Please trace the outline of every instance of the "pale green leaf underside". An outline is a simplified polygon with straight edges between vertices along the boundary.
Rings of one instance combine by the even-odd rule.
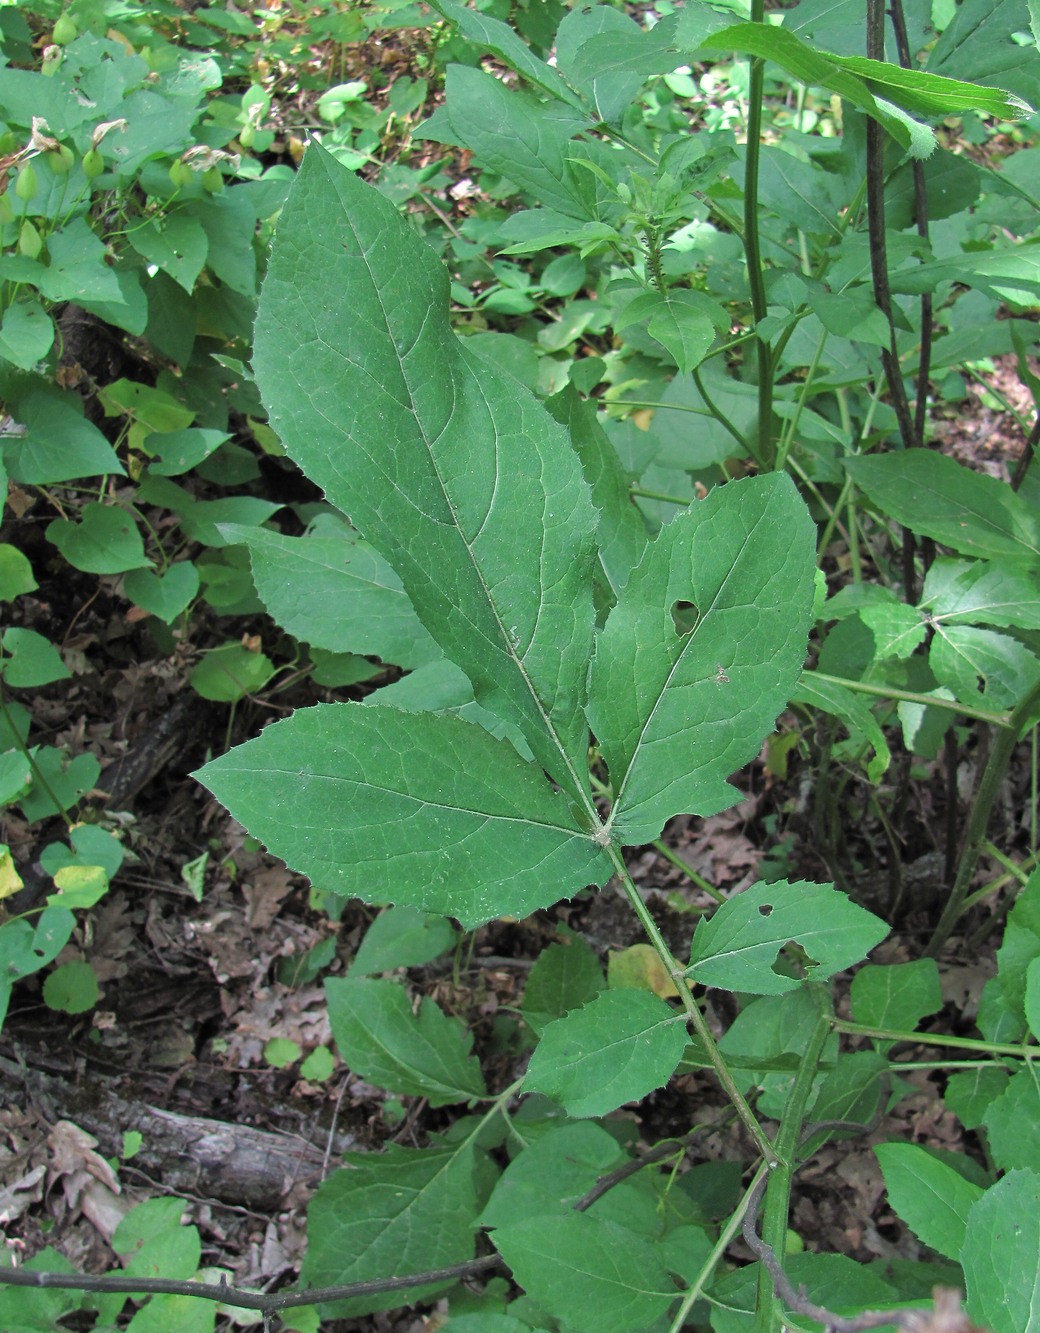
[[[604,884],[612,869],[606,853],[577,824],[566,799],[554,792],[536,767],[520,759],[508,743],[496,740],[478,727],[451,716],[407,712],[378,703],[322,705],[300,711],[209,764],[195,776],[276,855],[324,889],[372,902],[404,902],[430,912],[456,917],[469,929],[505,913],[522,917],[592,883]]]
[[[595,514],[576,458],[561,427],[520,383],[466,351],[448,325],[448,273],[388,201],[314,145],[308,152],[283,212],[258,313],[254,361],[261,390],[286,449],[395,569],[419,616],[443,650],[472,679],[478,701],[521,728],[540,764],[574,796],[587,788],[587,734],[582,708],[594,622],[592,599]]]
[[[800,981],[772,970],[779,952],[789,942],[796,941],[810,958],[809,973],[811,980],[822,981],[861,960],[889,932],[886,924],[829,885],[780,882],[756,885],[726,902],[694,934],[688,973],[697,983],[763,995],[778,995],[797,988]]]
[[[444,1014],[430,997],[424,999],[418,1013],[413,1012],[410,998],[404,987],[394,981],[355,977],[327,979],[325,985],[331,1028],[340,1052],[351,1071],[372,1084],[400,1094],[426,1097],[433,1107],[482,1097],[486,1091],[479,1062],[471,1052],[472,1038],[459,1021]]]
[[[615,795],[611,823],[618,842],[636,844],[656,838],[667,819],[680,811],[711,815],[737,799],[727,779],[754,756],[798,680],[810,625],[816,536],[806,508],[786,475],[772,475],[722,486],[667,525],[632,574],[600,635],[591,675],[590,721],[607,762]],[[699,616],[692,630],[681,634],[673,620],[673,606],[692,602]]]

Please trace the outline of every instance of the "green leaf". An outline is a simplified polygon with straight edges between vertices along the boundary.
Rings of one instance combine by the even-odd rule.
[[[930,130],[909,118],[888,100],[877,101],[863,81],[843,68],[831,54],[815,50],[787,29],[759,23],[737,23],[705,38],[702,50],[732,50],[774,61],[797,81],[830,89],[880,122],[904,149],[908,149],[914,157],[926,157],[935,148],[935,138]]]
[[[627,1228],[585,1213],[564,1212],[527,1219],[498,1228],[491,1237],[517,1280],[529,1296],[575,1330],[589,1328],[590,1311],[594,1313],[595,1333],[626,1333],[658,1326],[678,1292],[650,1240]]]
[[[30,298],[15,302],[4,312],[0,335],[0,355],[22,370],[30,370],[48,354],[54,341],[54,325],[50,316],[38,301]]]
[[[102,574],[119,573],[147,565],[142,537],[132,515],[118,506],[92,502],[84,507],[79,523],[58,519],[51,521],[46,530],[46,536],[73,567],[88,572]]]
[[[446,271],[389,202],[316,147],[308,152],[283,213],[260,306],[254,363],[275,427],[287,450],[393,566],[426,628],[473,682],[478,702],[520,726],[539,763],[588,809],[587,727],[581,712],[593,631],[592,581],[595,517],[579,464],[561,428],[521,385],[465,349],[448,326]]]
[[[581,102],[577,95],[569,88],[555,68],[538,59],[516,33],[504,22],[470,9],[454,0],[431,0],[432,7],[445,18],[454,23],[467,40],[485,48],[526,79],[550,95],[580,109]]]
[[[702,361],[713,343],[716,331],[715,311],[718,305],[703,293],[680,289],[674,289],[664,292],[650,291],[636,297],[614,323],[619,330],[636,323],[645,324],[648,332],[669,354],[682,374],[688,374]]]
[[[576,823],[567,801],[506,743],[492,739],[483,729],[450,716],[414,714],[376,703],[328,705],[302,710],[204,767],[196,776],[273,852],[324,889],[374,902],[405,902],[434,913],[457,917],[468,929],[504,914],[522,917],[613,873],[607,853]]]
[[[502,175],[533,196],[539,203],[568,217],[584,221],[593,219],[589,199],[594,193],[583,174],[575,173],[568,160],[576,152],[571,139],[588,126],[586,119],[561,102],[546,104],[517,88],[508,88],[498,79],[476,68],[451,64],[447,70],[445,84],[446,105],[455,143],[470,150],[481,164]]]
[[[579,1010],[574,1010],[546,1027],[528,1068],[524,1086],[529,1090],[540,1092],[560,1103],[571,1117],[601,1116],[628,1102],[637,1101],[668,1081],[682,1056],[688,1038],[683,1017],[650,991],[604,991]]]
[[[1009,1077],[1008,1070],[1002,1066],[990,1064],[977,1069],[954,1074],[947,1081],[944,1099],[945,1106],[956,1115],[966,1129],[976,1129],[983,1124],[985,1113],[990,1104],[1001,1096],[1007,1085]]]
[[[546,1025],[591,1000],[604,988],[605,982],[601,966],[591,947],[581,937],[573,936],[562,943],[552,944],[540,953],[528,976],[521,1007],[524,1019],[535,1033],[540,1033]]]
[[[942,995],[937,965],[933,959],[926,958],[895,965],[869,965],[859,970],[853,979],[850,995],[851,1008],[855,1022],[869,1026],[913,1032],[921,1019],[938,1011],[942,1006]]]
[[[1006,484],[957,463],[951,458],[921,448],[899,452],[846,459],[844,465],[852,480],[888,518],[966,555],[996,558],[1007,556],[1036,558],[1040,553],[1040,516]]]
[[[626,1158],[617,1139],[600,1126],[586,1120],[555,1127],[515,1157],[497,1183],[479,1220],[480,1225],[486,1227],[504,1226],[574,1206],[595,1184],[597,1180]]]
[[[366,542],[342,527],[334,536],[310,534],[302,538],[287,537],[264,528],[223,523],[221,533],[230,540],[243,542],[248,548],[256,590],[269,613],[282,628],[313,647],[337,653],[346,652],[376,656],[389,663],[412,669],[440,657],[440,650],[423,627],[391,566]]]
[[[194,292],[195,283],[205,264],[209,246],[207,234],[197,217],[187,212],[172,212],[130,229],[127,238],[131,246],[149,263],[164,271],[190,295]]]
[[[573,7],[560,25],[556,38],[556,60],[561,72],[590,102],[598,119],[607,123],[619,123],[650,74],[671,73],[684,59],[675,43],[677,20],[674,16],[660,20],[647,31],[626,14],[605,5]]]
[[[34,390],[19,399],[12,413],[25,428],[25,435],[8,438],[4,443],[5,461],[12,480],[32,485],[56,483],[101,474],[123,474],[124,470],[112,448],[98,428],[84,418],[82,404],[77,395],[69,393],[58,396],[47,392]]]
[[[890,283],[893,292],[911,294],[935,291],[942,282],[953,282],[967,285],[1000,299],[1026,305],[1036,305],[1040,291],[1040,243],[1026,242],[1009,248],[960,253],[953,258],[930,262],[911,268],[903,268],[891,274]]]
[[[1035,103],[1040,95],[1040,64],[1035,46],[1015,40],[1017,36],[1031,28],[1031,11],[1025,0],[962,0],[953,12],[953,18],[929,54],[927,64],[930,71],[951,77],[975,80],[1013,90],[1023,97]]]
[[[1012,709],[1040,677],[1040,662],[1029,649],[1012,637],[989,630],[962,625],[938,626],[929,653],[929,664],[938,682],[946,686],[963,702],[978,703],[999,709]]]
[[[867,774],[871,782],[878,783],[891,763],[891,752],[883,731],[869,705],[861,694],[818,671],[804,671],[791,697],[792,702],[803,703],[840,719],[854,739],[873,748],[874,754],[867,764]]]
[[[385,910],[370,925],[350,965],[350,976],[363,976],[399,968],[421,966],[453,948],[459,936],[445,917],[425,913],[411,906],[402,904]]]
[[[5,630],[0,641],[3,655],[0,659],[0,673],[9,686],[20,688],[44,685],[70,677],[71,673],[65,665],[56,647],[35,631],[15,627]]]
[[[241,643],[229,643],[207,651],[190,673],[189,681],[193,689],[203,698],[218,702],[233,703],[263,688],[275,673],[275,666],[263,652],[252,651]]]
[[[434,1107],[484,1096],[486,1091],[479,1063],[471,1051],[472,1036],[457,1019],[447,1017],[430,998],[424,998],[418,1014],[414,1013],[408,991],[395,981],[352,977],[326,979],[325,986],[333,1034],[342,1056],[353,1072],[371,1083],[397,1093],[426,1097]]]
[[[170,566],[161,576],[146,569],[135,569],[128,572],[123,583],[124,593],[133,603],[166,623],[170,623],[186,609],[198,592],[200,582],[197,569],[191,561],[180,561]]]
[[[780,951],[788,942],[796,942],[808,956],[808,979],[820,982],[861,960],[888,932],[888,927],[875,916],[850,901],[846,895],[827,885],[783,881],[755,885],[723,903],[708,920],[702,921],[694,934],[688,975],[698,983],[761,995],[778,995],[798,988],[800,981],[773,968]]]
[[[472,1140],[457,1146],[413,1149],[390,1144],[382,1154],[346,1154],[348,1168],[335,1171],[324,1180],[308,1207],[308,1248],[301,1272],[301,1286],[320,1287],[384,1278],[388,1275],[421,1272],[468,1261],[474,1256],[474,1219],[483,1203]],[[400,1306],[405,1296],[398,1290],[336,1303],[332,1309],[342,1318]],[[418,1300],[450,1284],[441,1283],[410,1290],[407,1299]]]
[[[965,1240],[969,1212],[973,1203],[982,1196],[983,1190],[963,1177],[959,1172],[916,1144],[890,1142],[875,1146],[874,1150],[881,1167],[890,1204],[922,1242],[946,1257],[956,1259]]]
[[[124,305],[124,297],[116,274],[107,262],[107,249],[83,217],[74,217],[49,236],[47,244],[49,263],[40,276],[38,285],[41,295],[53,302],[74,300],[89,308],[96,302]]]
[[[986,1109],[982,1120],[988,1132],[988,1143],[994,1161],[1000,1169],[1007,1171],[1023,1167],[1040,1173],[1040,1143],[1034,1129],[1040,1122],[1040,1071],[1030,1062],[1011,1077],[1007,1087]]]
[[[969,1211],[966,1238],[960,1256],[967,1289],[967,1307],[972,1320],[997,1333],[1040,1333],[1040,1267],[1036,1262],[1040,1247],[1040,1173],[1028,1170],[1012,1171],[985,1192]]]
[[[75,1014],[85,1013],[96,1005],[100,994],[97,977],[87,962],[73,961],[61,965],[49,974],[44,983],[43,998],[49,1009]]]
[[[41,747],[34,755],[36,767],[47,787],[39,783],[34,784],[33,789],[18,802],[25,817],[32,822],[53,815],[63,815],[77,803],[96,783],[100,774],[100,762],[94,753],[84,753],[70,759],[65,751],[52,747]]]
[[[608,765],[615,797],[609,823],[619,841],[636,845],[656,838],[667,819],[680,811],[710,815],[734,803],[738,794],[726,779],[754,756],[797,681],[804,656],[812,606],[815,538],[809,515],[787,475],[773,475],[721,486],[669,522],[633,572],[599,639],[591,674],[590,721]],[[672,614],[692,604],[693,628],[681,626]]]
[[[839,56],[830,54],[828,59],[862,79],[874,96],[882,96],[916,116],[942,119],[970,110],[1003,120],[1015,120],[1031,115],[1034,110],[1024,100],[1006,91],[915,69],[906,69],[892,63],[855,56]]]
[[[1033,629],[1040,629],[1040,571],[1036,566],[1016,565],[1008,560],[968,562],[940,556],[933,562],[926,575],[920,606],[928,612],[931,620],[945,624],[976,624]]]
[[[33,591],[39,586],[35,580],[30,562],[19,549],[4,542],[0,547],[0,601],[12,601],[23,593]]]

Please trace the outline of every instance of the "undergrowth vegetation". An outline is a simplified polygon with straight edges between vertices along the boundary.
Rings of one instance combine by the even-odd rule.
[[[204,1329],[237,1307],[301,1332],[418,1303],[453,1333],[588,1333],[952,1327],[960,1292],[972,1321],[1000,1333],[1037,1330],[1040,1211],[1038,732],[1040,717],[1040,382],[1034,358],[1040,255],[1033,106],[1040,106],[1036,13],[1023,0],[869,3],[728,4],[274,3],[265,8],[76,0],[1,6],[0,387],[8,510],[0,561],[0,803],[30,836],[31,856],[0,848],[0,1013],[23,991],[69,1016],[94,1014],[102,991],[90,960],[90,921],[133,845],[128,820],[105,805],[106,773],[84,737],[51,745],[45,700],[100,665],[49,614],[59,585],[123,610],[137,652],[223,714],[198,780],[264,847],[310,881],[312,906],[335,922],[356,899],[380,909],[354,958],[337,956],[334,934],[293,962],[295,983],[323,978],[335,1051],[312,1050],[302,1076],[320,1082],[346,1070],[410,1120],[412,1136],[332,1166],[309,1203],[300,1289],[260,1295],[204,1279],[199,1235],[176,1198],[139,1202],[110,1238],[123,1271],[89,1280],[53,1248],[0,1272],[3,1328]],[[791,1228],[804,1166],[867,1137],[906,1243],[868,1261]],[[756,882],[725,892],[682,859],[683,830],[739,803],[751,780],[771,793]],[[487,1027],[470,965],[483,927],[540,919],[522,993]],[[1010,410],[996,366],[1016,370],[1022,438],[1006,460],[954,448],[973,382]],[[935,1071],[970,1152],[910,1140],[898,1115],[921,1070]],[[645,942],[604,951],[554,909],[614,894],[638,921]],[[684,871],[664,910],[638,875],[640,847]],[[944,985],[945,968],[985,956],[980,994]],[[183,867],[193,896],[204,895],[205,856]]]

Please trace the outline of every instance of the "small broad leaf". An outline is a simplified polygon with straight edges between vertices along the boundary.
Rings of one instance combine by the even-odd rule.
[[[324,705],[299,711],[209,764],[196,775],[273,852],[325,890],[374,902],[402,902],[457,919],[470,929],[504,913],[522,917],[592,883],[605,884],[613,869],[605,850],[578,826],[567,801],[506,743],[451,715],[415,714],[375,703]]]
[[[582,938],[574,936],[562,943],[552,944],[541,952],[529,974],[522,1003],[522,1011],[525,1021],[538,1034],[551,1022],[591,1000],[603,989],[605,984],[602,970],[594,952]]]
[[[47,355],[54,341],[54,323],[39,301],[30,298],[12,303],[4,313],[0,330],[0,355],[22,370],[30,370]]]
[[[990,557],[1037,557],[1040,553],[1040,515],[1006,484],[959,464],[951,458],[921,448],[893,453],[849,458],[843,463],[852,480],[888,517],[963,554]]]
[[[917,1144],[891,1142],[875,1146],[874,1150],[882,1169],[889,1201],[896,1212],[924,1244],[951,1259],[957,1258],[965,1239],[968,1216],[971,1205],[984,1194],[981,1187],[969,1181],[951,1166]]]
[[[656,838],[667,819],[680,811],[710,815],[736,802],[737,793],[726,779],[754,756],[796,684],[804,657],[812,607],[816,535],[807,511],[786,474],[776,474],[719,487],[672,520],[661,532],[630,577],[599,638],[592,667],[589,718],[608,765],[615,796],[610,822],[618,841],[636,845]]]
[[[723,903],[709,919],[698,926],[693,939],[688,975],[698,983],[761,995],[778,995],[798,988],[800,981],[773,968],[779,953],[787,943],[796,942],[807,954],[807,979],[820,982],[859,961],[889,933],[887,925],[830,885],[782,881],[758,884]]]
[[[346,1154],[347,1168],[329,1174],[308,1206],[308,1245],[300,1282],[311,1287],[342,1284],[430,1270],[470,1260],[475,1252],[473,1220],[484,1200],[472,1141],[460,1145],[414,1149],[391,1144],[381,1153]],[[441,1284],[410,1290],[405,1298],[400,1290],[359,1297],[332,1306],[337,1316],[357,1316],[401,1305],[403,1299],[418,1300],[442,1288]]]
[[[624,1160],[625,1154],[616,1138],[599,1125],[588,1121],[580,1121],[555,1127],[515,1157],[496,1184],[479,1222],[484,1227],[502,1226],[572,1207],[595,1185],[597,1179]]]
[[[36,631],[13,627],[4,631],[0,643],[0,674],[9,686],[21,688],[48,684],[61,679],[67,679],[71,674],[65,665],[56,647]]]
[[[458,1020],[447,1017],[430,998],[424,999],[418,1013],[414,1013],[407,990],[395,981],[360,978],[332,978],[325,981],[331,1027],[340,1052],[352,1071],[371,1083],[401,1094],[426,1097],[434,1107],[485,1095],[485,1088],[480,1066],[470,1049],[473,1038]]]
[[[589,1313],[593,1310],[596,1333],[630,1333],[634,1330],[656,1327],[679,1292],[649,1240],[624,1226],[583,1213],[567,1211],[529,1218],[495,1229],[491,1237],[517,1280],[530,1297],[552,1311],[567,1327],[589,1329]]]
[[[85,1013],[96,1005],[100,995],[97,975],[88,963],[81,961],[72,961],[60,965],[46,977],[43,989],[43,998],[49,1008],[71,1014]]]
[[[929,655],[929,664],[938,682],[946,686],[963,702],[979,703],[1000,709],[1012,709],[1040,677],[1040,659],[1016,639],[992,630],[970,626],[937,624]]]
[[[369,927],[349,968],[350,975],[363,976],[398,968],[418,966],[430,961],[453,947],[458,937],[457,932],[443,916],[430,915],[410,906],[402,904],[383,911]]]
[[[189,680],[192,687],[201,697],[214,701],[232,703],[263,688],[275,673],[274,663],[264,654],[250,649],[239,643],[229,643],[208,651],[190,673]]]
[[[198,592],[200,581],[196,566],[190,561],[180,561],[170,566],[161,576],[146,569],[136,569],[129,571],[124,579],[124,594],[136,605],[168,624],[184,611]]]
[[[649,333],[672,357],[681,374],[688,374],[703,360],[715,338],[716,322],[713,317],[717,304],[702,293],[679,289],[665,292],[654,291],[644,293],[628,304],[616,325],[620,330],[634,323],[645,323]]]
[[[850,996],[852,1013],[856,1022],[869,1026],[913,1032],[921,1019],[938,1011],[943,1005],[937,964],[930,957],[895,965],[869,965],[859,970],[853,979]]]
[[[282,215],[257,318],[254,364],[274,424],[288,452],[393,565],[418,615],[445,652],[472,680],[478,702],[520,728],[539,762],[594,819],[587,777],[588,729],[582,711],[594,623],[592,596],[595,514],[576,458],[562,429],[523,386],[464,347],[448,325],[448,273],[389,201],[315,145],[307,153]]]
[[[891,287],[894,292],[912,294],[935,291],[940,283],[951,282],[964,284],[1001,299],[1027,305],[1035,305],[1040,287],[1040,245],[1028,241],[1004,248],[962,253],[951,259],[943,259],[899,270],[891,275]],[[926,457],[937,457],[925,451]]]
[[[1040,1121],[1040,1089],[1036,1068],[1031,1064],[1013,1074],[1004,1092],[985,1109],[983,1121],[988,1133],[988,1143],[994,1162],[1003,1170],[1026,1168],[1040,1172],[1040,1141],[1032,1130]]]
[[[611,952],[608,959],[608,982],[611,989],[639,989],[649,991],[665,999],[677,998],[679,993],[672,978],[656,950],[648,943],[642,942],[616,952]]]
[[[1001,89],[962,81],[916,69],[906,69],[892,63],[855,56],[838,56],[831,54],[827,57],[840,67],[861,78],[874,94],[898,105],[914,116],[941,118],[972,110],[1004,120],[1015,120],[1032,114],[1032,108],[1022,99]]]
[[[926,576],[920,604],[934,621],[944,624],[972,624],[1029,629],[1040,629],[1040,569],[1026,564],[1017,566],[1010,560],[969,562],[940,556],[932,563]]]
[[[971,1206],[967,1219],[966,1236],[960,1255],[967,1291],[967,1306],[971,1319],[996,1333],[1036,1333],[1040,1326],[1040,1267],[1036,1262],[1040,1247],[1040,1173],[1030,1170],[1010,1171]]]
[[[142,538],[132,515],[118,507],[95,502],[85,506],[79,523],[58,519],[51,521],[46,532],[47,538],[57,546],[66,560],[76,569],[99,574],[119,573],[147,565]]]
[[[605,991],[581,1008],[548,1025],[530,1062],[524,1087],[542,1093],[560,1103],[572,1117],[602,1116],[626,1103],[639,1100],[668,1081],[681,1058],[687,1042],[686,1022],[668,1004],[648,991]]]

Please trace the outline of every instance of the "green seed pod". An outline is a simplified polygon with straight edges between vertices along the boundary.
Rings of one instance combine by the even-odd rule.
[[[15,187],[16,196],[24,202],[32,200],[38,191],[39,185],[37,173],[31,162],[26,162],[20,169],[16,178]]]
[[[201,178],[204,189],[211,194],[216,194],[223,190],[224,186],[224,178],[218,167],[214,166],[203,172]]]
[[[193,179],[194,174],[189,166],[178,158],[171,165],[168,172],[171,182],[178,190],[190,184]]]
[[[42,237],[33,223],[26,218],[22,224],[19,235],[18,244],[19,253],[31,259],[37,259],[43,247]]]
[[[84,154],[82,161],[82,169],[88,180],[93,180],[104,171],[104,162],[101,154],[96,148],[92,148]]]
[[[75,160],[75,154],[69,146],[62,144],[57,150],[48,152],[45,157],[55,174],[64,175],[69,171]]]
[[[6,191],[0,198],[0,225],[5,225],[13,221],[15,216],[14,210],[12,206],[9,194]]]
[[[74,40],[79,34],[78,26],[72,16],[64,12],[56,21],[53,30],[51,39],[54,44],[65,46]]]
[[[256,132],[255,127],[251,124],[246,124],[242,129],[238,136],[239,142],[245,150],[251,148],[255,140]]]

